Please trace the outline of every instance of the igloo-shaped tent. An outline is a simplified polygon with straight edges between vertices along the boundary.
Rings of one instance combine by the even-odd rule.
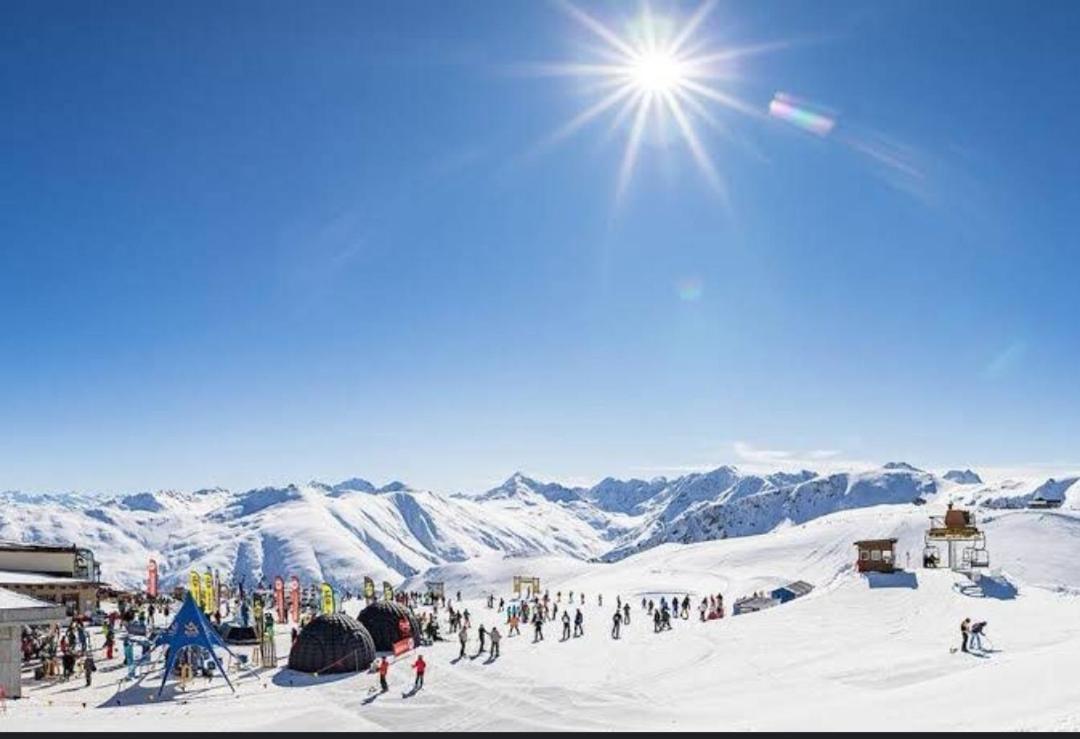
[[[420,623],[411,609],[391,601],[377,601],[363,609],[359,614],[358,619],[369,632],[378,651],[392,651],[396,642],[412,637],[414,647],[420,646]],[[409,628],[408,632],[401,628],[401,621],[407,622]]]
[[[366,670],[374,661],[376,649],[371,636],[365,627],[355,619],[343,613],[317,616],[302,629],[289,654],[288,665],[290,669],[308,673],[346,673]]]

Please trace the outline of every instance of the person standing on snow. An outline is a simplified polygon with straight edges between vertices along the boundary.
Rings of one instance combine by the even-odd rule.
[[[982,643],[982,636],[986,625],[985,621],[976,622],[971,625],[969,645],[969,649],[977,649],[980,651],[984,651]]]
[[[598,597],[598,607],[602,607],[602,594],[599,594]]]
[[[620,628],[622,619],[621,611],[616,610],[613,617],[612,639],[619,639]]]
[[[468,634],[467,627],[462,626],[458,634],[459,635],[460,647],[459,659],[466,657],[466,646],[468,638]]]
[[[653,611],[654,633],[658,633],[661,629],[661,613],[659,609]]]
[[[961,623],[961,634],[962,638],[961,651],[967,654],[968,650],[968,643],[971,624],[971,618],[965,618]]]
[[[383,656],[378,666],[378,672],[381,692],[386,693],[388,690],[387,676],[389,668],[389,663],[385,655]]]
[[[583,636],[583,615],[579,607],[576,611],[574,621],[574,637]]]
[[[543,640],[543,632],[542,634],[543,620],[539,611],[536,611],[533,618],[534,634],[534,643]]]
[[[629,603],[623,604],[623,622],[626,626],[630,624],[630,619],[631,611]]]
[[[485,639],[487,635],[487,632],[484,626],[481,624],[478,629],[479,643],[479,648],[477,654],[477,656],[485,652]]]
[[[568,611],[564,609],[562,619],[563,629],[562,636],[562,640],[567,640],[571,638],[571,629],[570,624],[571,620]]]
[[[412,666],[416,672],[416,676],[414,686],[414,691],[423,687],[426,668],[426,663],[423,659],[422,655],[418,655],[417,659]]]
[[[91,652],[87,652],[83,664],[85,676],[85,683],[86,687],[91,687],[92,681],[92,675],[96,670],[97,668]]]
[[[490,659],[493,660],[500,656],[499,643],[502,638],[497,626],[492,628],[490,632],[491,648]]]

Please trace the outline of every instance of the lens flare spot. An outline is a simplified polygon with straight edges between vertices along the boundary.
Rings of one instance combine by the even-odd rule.
[[[703,281],[697,277],[687,277],[678,281],[676,285],[676,289],[679,299],[685,302],[697,302],[702,298],[704,289]]]
[[[823,109],[784,93],[778,91],[774,96],[769,105],[769,114],[773,117],[791,124],[806,131],[822,137],[826,136],[834,129],[836,122],[832,113]]]

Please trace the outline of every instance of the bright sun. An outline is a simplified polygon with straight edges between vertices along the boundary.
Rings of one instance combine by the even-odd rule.
[[[642,90],[656,93],[670,92],[681,86],[683,79],[683,71],[677,57],[661,52],[644,55],[633,63],[629,70],[633,83]]]
[[[562,0],[561,5],[573,18],[604,44],[595,50],[596,58],[589,62],[540,65],[539,73],[594,79],[598,99],[552,135],[549,141],[557,141],[574,133],[604,113],[614,111],[613,129],[625,123],[629,131],[616,185],[616,199],[620,200],[630,180],[646,130],[652,125],[672,124],[707,181],[721,195],[724,191],[723,181],[694,126],[702,122],[720,130],[724,128],[709,109],[716,104],[745,115],[760,116],[761,111],[716,86],[714,80],[733,80],[733,62],[743,56],[768,50],[784,44],[771,44],[707,51],[693,38],[716,4],[716,0],[706,0],[681,26],[653,14],[646,1],[639,16],[626,23],[626,31],[621,34],[566,0]]]

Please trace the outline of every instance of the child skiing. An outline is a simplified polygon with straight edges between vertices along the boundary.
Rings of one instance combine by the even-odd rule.
[[[416,672],[416,676],[414,686],[414,691],[423,687],[424,681],[424,676],[426,669],[426,663],[421,655],[418,655],[417,659],[412,666]]]
[[[388,690],[387,676],[389,668],[389,663],[385,655],[383,656],[378,666],[378,672],[381,692],[386,693]]]

